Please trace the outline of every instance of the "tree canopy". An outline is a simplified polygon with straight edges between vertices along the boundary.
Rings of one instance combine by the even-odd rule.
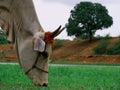
[[[113,23],[113,19],[112,18],[109,14],[108,11],[104,5],[103,7],[100,3],[84,2],[80,2],[79,4],[75,5],[74,9],[72,11],[71,9],[71,14],[68,20],[68,23],[66,25],[68,36],[74,36],[78,38],[79,37],[83,39],[88,39],[88,37],[91,42],[92,38],[96,31],[97,30],[101,29],[102,31],[105,27],[106,28],[110,27]]]

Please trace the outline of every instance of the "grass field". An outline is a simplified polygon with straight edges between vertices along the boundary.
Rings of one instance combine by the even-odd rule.
[[[29,78],[25,76],[23,72],[19,66],[20,65],[4,65],[0,64],[0,90],[120,90],[120,67],[112,66],[113,65],[103,67],[101,66],[94,66],[90,65],[84,66],[85,65],[79,66],[50,66],[49,69],[49,86],[47,87],[36,87],[32,84],[31,80],[27,79]]]

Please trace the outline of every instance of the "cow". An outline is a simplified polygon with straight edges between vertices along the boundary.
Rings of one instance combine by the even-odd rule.
[[[33,81],[34,85],[41,86],[47,86],[48,84],[48,61],[52,52],[52,46],[54,37],[55,37],[62,32],[64,28],[61,27],[63,26],[59,26],[54,32],[45,32],[41,25],[40,24],[37,17],[33,2],[33,0],[0,0],[0,27],[3,29],[7,36],[7,39],[14,44],[16,55],[17,53],[18,60],[21,67],[27,76]]]

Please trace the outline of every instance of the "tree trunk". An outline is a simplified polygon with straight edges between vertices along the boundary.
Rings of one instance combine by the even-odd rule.
[[[92,33],[91,29],[89,33],[90,35],[89,42],[92,42]]]

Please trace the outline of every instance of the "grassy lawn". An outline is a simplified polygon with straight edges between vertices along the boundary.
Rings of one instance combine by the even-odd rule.
[[[101,67],[95,67],[91,65],[85,66],[50,66],[49,69],[49,86],[47,87],[36,87],[32,84],[31,80],[27,79],[29,78],[25,76],[23,72],[19,66],[20,65],[4,65],[0,64],[0,90],[120,90],[120,67],[112,66],[108,66],[104,67],[100,66]]]

